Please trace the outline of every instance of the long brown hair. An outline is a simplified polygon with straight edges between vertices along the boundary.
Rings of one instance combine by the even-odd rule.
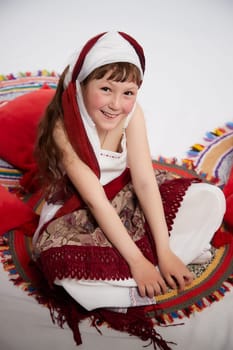
[[[63,121],[62,96],[64,89],[64,80],[68,67],[67,67],[60,77],[56,91],[54,96],[47,108],[45,114],[40,123],[38,129],[37,140],[35,148],[35,155],[39,170],[38,176],[42,186],[45,188],[45,194],[47,198],[62,187],[66,191],[70,187],[67,179],[62,172],[60,166],[62,155],[55,142],[53,136],[53,131],[57,121],[59,120]],[[119,62],[108,64],[97,68],[80,84],[85,87],[88,83],[88,82],[94,79],[102,79],[108,72],[113,71],[107,79],[121,82],[130,81],[134,81],[140,88],[141,82],[141,77],[139,69],[133,64],[126,62]]]

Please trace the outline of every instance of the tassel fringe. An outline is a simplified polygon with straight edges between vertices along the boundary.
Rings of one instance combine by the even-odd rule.
[[[49,71],[45,69],[41,69],[43,70],[38,70],[34,72],[26,71],[28,72],[19,72],[15,74],[11,73],[10,73],[6,75],[0,74],[0,82],[3,81],[8,81],[15,80],[21,78],[40,77],[54,77],[58,78],[59,76],[59,74],[54,71]]]

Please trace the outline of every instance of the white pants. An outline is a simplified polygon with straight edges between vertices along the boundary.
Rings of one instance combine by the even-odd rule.
[[[184,197],[173,224],[170,239],[170,246],[173,252],[187,265],[197,258],[208,245],[214,234],[221,224],[225,210],[225,198],[221,190],[216,186],[204,183],[194,183],[188,189]],[[84,307],[89,310],[102,307],[120,307],[124,308],[132,306],[132,302],[130,289],[137,288],[135,280],[131,279],[117,281],[113,280],[103,281],[92,281],[69,279],[63,279],[55,282],[62,286],[75,300]],[[41,215],[43,223],[52,217],[58,208],[53,207],[51,211],[47,206]],[[148,297],[144,302],[148,304]],[[34,240],[37,238],[35,233]]]

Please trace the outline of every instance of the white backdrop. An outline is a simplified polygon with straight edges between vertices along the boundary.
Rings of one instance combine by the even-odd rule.
[[[146,75],[139,98],[146,115],[151,153],[153,157],[161,156],[182,158],[193,143],[201,141],[205,133],[233,119],[233,0],[97,0],[65,0],[0,0],[0,35],[1,39],[0,74],[16,73],[20,71],[35,71],[39,69],[55,70],[61,72],[72,52],[92,36],[100,32],[114,29],[128,32],[143,45],[147,60]]]

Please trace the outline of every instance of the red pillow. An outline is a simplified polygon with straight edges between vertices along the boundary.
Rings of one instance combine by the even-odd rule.
[[[31,223],[38,222],[38,215],[34,213],[31,207],[20,200],[16,195],[9,192],[4,187],[0,185],[0,219],[1,217],[0,224],[0,235],[1,235],[12,229],[19,227],[23,225]]]
[[[38,122],[43,115],[47,106],[54,95],[55,91],[47,86],[45,86],[40,89],[23,95],[18,97],[4,105],[0,109],[0,157],[19,169],[25,171],[35,168],[35,162],[33,154]]]
[[[233,165],[232,167],[229,176],[224,188],[223,189],[226,199],[226,211],[224,216],[224,220],[231,229],[233,228]]]

